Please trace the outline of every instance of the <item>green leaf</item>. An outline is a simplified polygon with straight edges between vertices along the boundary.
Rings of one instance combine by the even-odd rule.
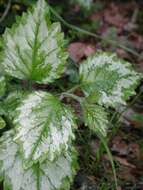
[[[91,101],[99,103],[100,105],[104,105],[107,107],[111,106],[112,107],[116,108],[115,107],[121,104],[125,105],[126,103],[125,101],[129,99],[129,97],[135,94],[135,89],[137,86],[140,79],[141,78],[139,73],[135,72],[132,67],[131,64],[118,58],[115,54],[104,53],[99,52],[101,53],[96,53],[95,55],[91,56],[85,61],[81,64],[80,65],[80,80],[82,87],[83,90],[85,94]]]
[[[0,117],[0,129],[3,129],[6,125],[6,124],[2,117]]]
[[[22,163],[22,158],[18,150],[18,145],[12,141],[13,137],[13,131],[9,131],[2,136],[0,140],[0,179],[5,181],[4,182],[4,190],[47,190],[45,189],[52,190],[68,190],[71,183],[75,174],[76,166],[76,160],[77,162],[76,154],[75,150],[65,152],[65,154],[60,156],[55,160],[52,163],[47,160],[40,164],[40,163],[35,164],[29,168],[25,170]]]
[[[17,109],[17,116],[14,122],[16,126],[16,130],[15,141],[20,143],[22,146],[23,153],[25,161],[25,167],[30,165],[39,160],[42,161],[47,157],[52,161],[64,151],[68,150],[69,142],[74,139],[74,135],[72,131],[75,126],[75,122],[74,117],[70,109],[65,106],[55,97],[49,93],[38,91],[34,92],[24,99],[21,104]]]
[[[51,24],[49,20],[49,10],[44,0],[39,0],[33,10],[23,14],[22,18],[17,20],[17,22],[11,29],[7,29],[4,35],[4,51],[2,64],[7,74],[11,76],[15,77],[19,79],[34,81],[40,83],[49,83],[60,77],[64,70],[65,63],[67,58],[67,54],[64,50],[64,46],[65,42],[63,33],[61,33],[61,28],[59,23],[55,23]]]
[[[5,94],[6,88],[6,81],[4,76],[1,76],[0,79],[0,97],[1,97]]]
[[[98,105],[92,104],[89,103],[84,101],[85,102],[82,102],[83,119],[85,123],[85,125],[87,125],[91,130],[100,135],[105,136],[107,135],[108,125],[109,125],[108,120],[107,113],[103,107]]]

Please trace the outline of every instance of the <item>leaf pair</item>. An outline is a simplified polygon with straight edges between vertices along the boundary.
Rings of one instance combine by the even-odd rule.
[[[7,112],[7,116],[12,120],[15,128],[2,136],[0,144],[0,172],[1,180],[4,180],[4,190],[43,190],[48,189],[50,190],[69,189],[70,183],[75,172],[76,156],[75,151],[72,150],[72,141],[74,138],[73,130],[76,126],[72,111],[64,105],[55,97],[52,94],[40,91],[30,93],[27,97],[21,92],[11,94],[4,100],[5,110]],[[39,0],[33,10],[23,15],[11,29],[7,29],[4,35],[3,42],[4,52],[2,58],[2,65],[4,68],[5,74],[19,79],[45,84],[49,83],[60,77],[64,70],[65,63],[67,58],[67,54],[64,49],[64,36],[61,32],[60,24],[58,23],[51,24],[49,17],[49,11],[44,0]],[[5,82],[4,77],[1,77],[0,82],[0,98],[5,94]],[[3,122],[2,117],[1,119],[0,127],[3,128],[5,124]],[[15,112],[15,107],[17,108]]]

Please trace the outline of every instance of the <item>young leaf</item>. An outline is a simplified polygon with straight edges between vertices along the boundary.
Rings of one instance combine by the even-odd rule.
[[[52,161],[64,151],[68,149],[69,143],[74,137],[72,129],[75,125],[74,117],[70,109],[61,104],[59,100],[51,94],[44,92],[34,92],[24,99],[21,104],[17,109],[18,114],[14,122],[16,126],[16,134],[14,140],[18,142],[22,145],[23,155],[24,153],[25,165],[26,167],[32,164],[38,160],[43,161],[47,157]]]
[[[61,28],[59,23],[55,23],[51,24],[49,20],[49,10],[46,5],[45,0],[38,0],[37,4],[33,10],[33,11],[23,14],[22,18],[18,20],[16,24],[10,29],[6,30],[4,37],[4,52],[2,64],[7,74],[20,79],[35,81],[39,83],[48,83],[60,77],[64,70],[65,62],[67,58],[67,54],[64,50],[64,46],[65,42],[63,38],[65,36],[61,32]]]
[[[76,161],[77,161],[76,157],[75,150],[65,152],[65,154],[58,157],[59,158],[52,162],[50,162],[47,160],[45,161],[41,164],[38,163],[25,170],[22,163],[22,158],[18,150],[18,145],[12,141],[13,137],[13,131],[9,131],[2,136],[0,140],[0,164],[1,162],[0,169],[0,181],[4,180],[4,190],[47,190],[45,189],[52,190],[68,190],[71,182],[75,173],[76,167]]]
[[[83,118],[85,123],[91,130],[100,135],[105,136],[107,135],[108,125],[108,119],[107,114],[103,107],[98,105],[87,103],[89,102],[83,102],[82,105],[83,114]]]
[[[6,81],[4,76],[1,76],[0,79],[0,97],[1,97],[5,94],[6,88]]]
[[[112,106],[110,107],[115,107],[121,104],[126,105],[125,101],[131,96],[135,94],[135,89],[137,86],[141,76],[132,69],[131,64],[118,58],[115,54],[101,53],[96,53],[95,55],[91,56],[85,61],[81,64],[80,65],[80,79],[82,86],[82,88],[86,96],[93,100],[101,105],[105,105],[107,107]]]

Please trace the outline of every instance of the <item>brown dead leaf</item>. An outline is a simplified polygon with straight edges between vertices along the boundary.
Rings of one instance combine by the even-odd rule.
[[[133,159],[136,158],[138,158],[139,160],[140,156],[140,149],[138,144],[136,143],[130,143],[128,147],[129,157]]]
[[[117,136],[113,139],[112,144],[111,150],[117,153],[119,154],[117,155],[124,156],[128,155],[128,146],[126,142],[119,136]]]
[[[104,14],[104,12],[102,11],[94,13],[90,16],[90,20],[93,21],[102,21]]]
[[[128,143],[121,137],[120,136],[116,136],[112,141],[112,143],[111,150],[115,152],[117,154],[115,155],[122,156],[127,156],[125,157],[132,160],[133,159],[140,159],[140,148],[138,144],[136,143]]]
[[[135,33],[133,33],[130,35],[128,41],[129,39],[130,43],[132,43],[134,47],[135,48],[139,50],[143,50],[143,36],[138,34],[134,32]]]
[[[130,60],[130,55],[124,50],[120,48],[117,48],[116,51],[118,55],[122,58]]]
[[[136,177],[132,174],[132,170],[136,170],[135,169],[128,167],[122,165],[120,168],[120,170],[118,172],[118,178],[122,179],[122,180],[134,183],[136,182]]]
[[[114,159],[120,163],[120,164],[125,166],[128,167],[135,169],[136,167],[136,166],[130,163],[124,158],[119,157],[115,156],[114,155]]]
[[[77,62],[81,61],[82,58],[87,57],[95,52],[95,47],[93,45],[84,43],[82,42],[74,42],[70,44],[68,48],[68,52],[69,52],[71,58],[76,62]]]
[[[106,23],[107,21],[107,23],[115,26],[116,27],[123,28],[125,24],[127,24],[129,22],[129,18],[125,15],[123,11],[121,11],[119,5],[118,7],[115,3],[111,3],[108,8],[104,11],[104,19]]]
[[[121,186],[119,186],[118,185],[117,190],[122,190]]]

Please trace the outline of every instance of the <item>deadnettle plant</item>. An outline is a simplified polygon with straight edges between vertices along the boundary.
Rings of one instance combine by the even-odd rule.
[[[77,117],[72,109],[70,105],[65,105],[64,100],[67,96],[78,101],[81,107],[83,122],[94,132],[104,138],[106,137],[109,125],[107,109],[111,108],[115,109],[122,105],[126,105],[126,101],[131,96],[135,94],[135,90],[140,80],[140,75],[133,70],[131,64],[120,59],[114,54],[99,52],[82,62],[79,69],[79,79],[76,85],[83,93],[82,97],[73,94],[71,89],[65,92],[56,93],[55,82],[60,83],[58,79],[61,78],[66,66],[68,55],[65,49],[65,40],[59,23],[51,23],[48,6],[44,0],[39,0],[32,10],[24,13],[22,17],[18,19],[11,29],[7,29],[4,34],[2,39],[3,49],[1,54],[0,73],[0,127],[1,131],[0,144],[0,180],[3,181],[4,190],[68,190],[72,181],[77,169],[77,154],[73,144],[75,137],[74,131],[77,127],[76,122]],[[46,86],[43,91],[36,86]],[[54,83],[54,90],[51,88]]]

